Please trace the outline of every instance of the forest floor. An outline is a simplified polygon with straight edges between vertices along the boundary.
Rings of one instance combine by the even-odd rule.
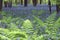
[[[3,7],[3,11],[7,12],[8,13],[9,13],[8,17],[9,15],[16,16],[21,16],[19,17],[23,16],[25,18],[31,18],[32,16],[30,15],[34,15],[37,16],[35,15],[39,16],[43,21],[44,19],[45,18],[47,18],[50,14],[49,10],[49,6],[47,5],[42,5],[44,4],[40,5],[38,4],[35,8],[33,5],[29,5],[26,7],[25,7],[22,5],[13,6],[12,8],[7,8]],[[56,6],[54,5],[51,6],[52,13],[55,12],[56,12]],[[60,17],[60,13],[59,13],[56,15]],[[41,17],[45,17],[43,18]],[[11,13],[12,13],[12,14],[11,15]],[[41,14],[41,15],[40,16],[40,14]]]

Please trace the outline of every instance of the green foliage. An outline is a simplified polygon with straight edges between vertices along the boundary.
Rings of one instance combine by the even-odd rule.
[[[26,40],[27,36],[25,32],[21,32],[20,30],[18,31],[11,31],[7,29],[0,28],[0,39],[2,40],[6,40],[4,39],[9,40],[11,40],[16,38],[17,40],[18,36],[20,38],[25,38]],[[13,29],[12,28],[12,30],[13,30]]]
[[[47,18],[45,22],[48,23],[54,23],[56,16],[56,12],[53,13]]]
[[[39,16],[44,13],[46,12],[43,10],[32,10],[32,15]]]
[[[43,27],[44,26],[44,22],[40,19],[37,17],[33,16],[36,21],[39,25]]]
[[[44,40],[44,36],[42,35],[38,37],[34,40]]]
[[[7,37],[3,35],[0,35],[0,40],[12,40]]]
[[[9,32],[9,30],[7,29],[0,28],[0,40],[12,40],[6,36]]]
[[[13,17],[6,17],[4,16],[2,20],[1,21],[1,22],[6,23],[10,23],[12,18]]]
[[[17,38],[18,37],[27,38],[27,36],[25,32],[16,31],[18,32],[14,31],[11,31],[7,36],[10,38]]]
[[[8,27],[7,28],[13,31],[16,30],[16,31],[19,30],[16,24],[12,23],[8,24]]]
[[[24,21],[23,24],[23,28],[33,28],[33,26],[30,20],[29,21],[28,19]]]
[[[56,21],[55,18],[56,18],[56,12],[50,15],[48,18],[46,18],[45,22],[40,19],[41,19],[35,16],[33,16],[33,20],[32,21],[28,19],[25,20],[24,19],[20,18],[19,17],[13,18],[13,17],[10,17],[10,16],[8,17],[4,16],[3,19],[0,20],[0,40],[60,40],[60,18],[57,19]],[[1,26],[2,24],[6,24],[6,28],[4,28],[3,26]],[[18,27],[18,25],[21,25]],[[19,28],[20,27],[20,28]]]
[[[55,23],[56,28],[57,27],[60,27],[59,24],[60,26],[60,17]]]
[[[33,26],[32,22],[28,19],[24,21],[22,25],[22,29],[29,34],[33,33]]]

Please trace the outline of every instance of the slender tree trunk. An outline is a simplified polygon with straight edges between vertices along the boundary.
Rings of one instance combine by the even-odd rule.
[[[57,14],[59,12],[59,8],[57,4],[56,3],[56,8]]]
[[[40,0],[40,4],[42,4],[42,0]]]
[[[0,0],[0,20],[1,19],[4,17],[1,15],[2,11],[1,13],[2,10],[2,7],[3,3],[2,5],[3,1],[4,0]]]
[[[27,4],[27,0],[24,0],[24,5],[26,8]]]
[[[20,0],[17,0],[17,4],[20,4]]]
[[[20,0],[15,0],[15,3],[18,4],[20,3]]]
[[[4,7],[8,7],[8,1],[4,1]]]
[[[12,0],[10,0],[8,3],[8,7],[11,8],[12,6]]]
[[[23,0],[21,0],[21,5],[23,5]]]
[[[56,8],[57,14],[60,10],[60,0],[56,0]]]
[[[48,0],[49,10],[51,14],[51,2],[52,1]]]
[[[15,0],[16,5],[17,4],[17,0]]]
[[[2,7],[3,3],[2,5],[3,1],[4,0],[0,0],[0,12],[2,9]]]
[[[36,6],[37,4],[37,0],[33,0],[33,6]]]

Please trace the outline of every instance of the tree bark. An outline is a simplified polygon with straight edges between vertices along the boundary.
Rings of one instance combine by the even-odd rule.
[[[3,1],[4,0],[0,0],[0,12],[2,9],[2,7],[3,3],[2,5]]]
[[[40,0],[40,4],[42,4],[42,0]]]
[[[52,1],[48,0],[49,10],[51,14],[51,2]]]
[[[23,5],[23,0],[21,0],[21,5]]]
[[[60,8],[60,0],[56,0],[56,8],[57,14],[59,12]]]
[[[15,0],[16,5],[17,4],[17,0]]]
[[[8,7],[11,8],[12,6],[12,1],[9,1],[8,3]]]
[[[27,0],[24,0],[24,5],[26,8],[27,4]]]
[[[8,7],[8,1],[4,1],[4,7]]]
[[[33,0],[33,6],[36,6],[37,4],[37,0]]]
[[[59,12],[57,3],[56,5],[56,9],[57,13]]]

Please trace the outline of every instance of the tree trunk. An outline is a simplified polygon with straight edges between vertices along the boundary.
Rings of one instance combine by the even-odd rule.
[[[8,3],[8,7],[11,8],[12,6],[12,1],[9,1]]]
[[[21,5],[23,5],[23,0],[21,0]]]
[[[42,0],[40,0],[40,4],[42,4]]]
[[[57,14],[59,12],[60,8],[60,0],[56,0],[56,8]]]
[[[59,11],[59,9],[57,4],[56,3],[56,8],[57,14]]]
[[[51,2],[52,1],[48,0],[49,10],[51,14]]]
[[[8,1],[4,1],[4,7],[8,7]]]
[[[16,5],[17,4],[17,0],[15,0]]]
[[[18,0],[18,4],[20,4],[20,0]]]
[[[26,8],[27,4],[27,0],[24,0],[24,5]]]
[[[37,4],[37,0],[33,0],[33,6],[36,6]]]
[[[0,0],[0,12],[2,10],[2,6],[3,0]]]

